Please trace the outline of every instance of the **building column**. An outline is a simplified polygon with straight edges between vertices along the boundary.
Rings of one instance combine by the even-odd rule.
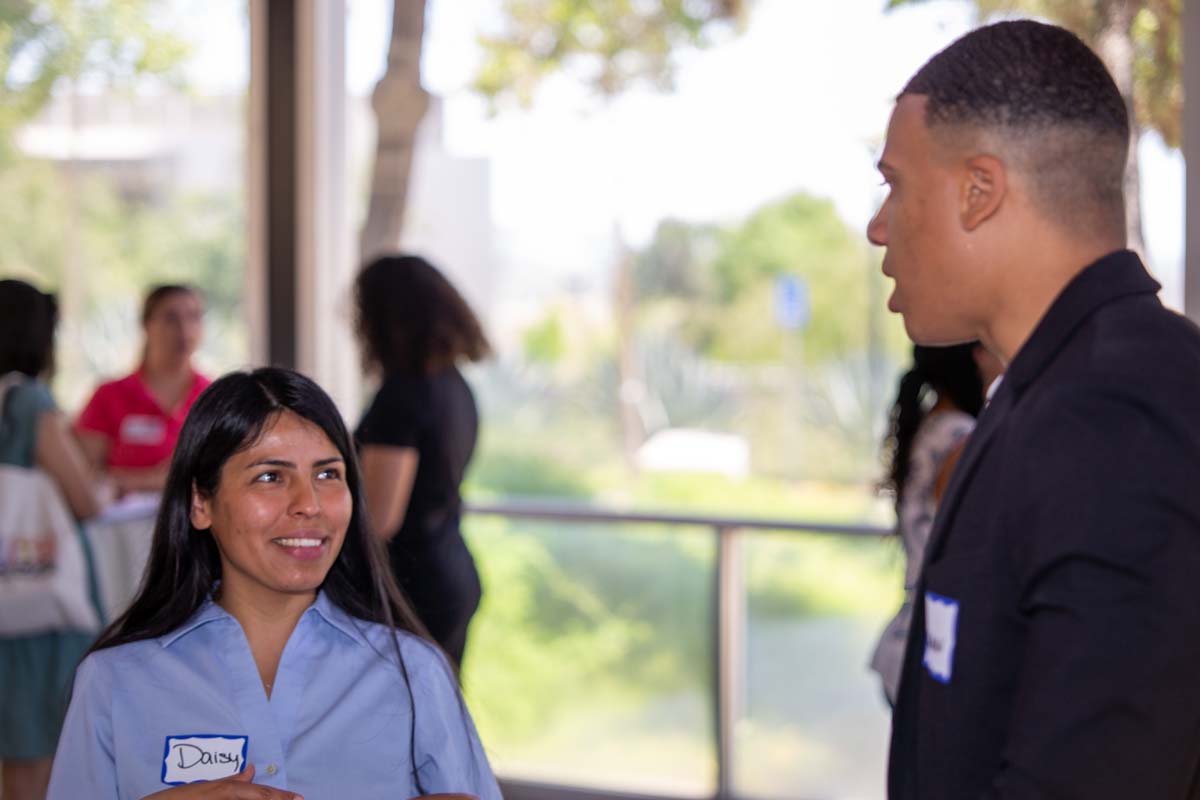
[[[1183,73],[1184,95],[1182,148],[1185,161],[1185,252],[1184,277],[1184,312],[1195,322],[1200,323],[1200,2],[1193,1],[1182,3],[1183,25]]]
[[[247,295],[254,361],[295,368],[313,378],[334,397],[345,415],[358,415],[359,360],[351,331],[350,284],[355,276],[346,198],[345,85],[345,0],[250,0],[252,64],[250,127],[250,224]]]
[[[361,375],[357,346],[352,333],[353,316],[352,285],[357,272],[356,246],[347,194],[345,39],[346,0],[297,0],[298,34],[297,171],[297,264],[298,268],[297,315],[297,367],[314,378],[329,392],[344,414],[353,422],[359,414]]]

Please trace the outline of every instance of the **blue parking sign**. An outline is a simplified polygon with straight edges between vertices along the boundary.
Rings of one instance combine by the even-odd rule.
[[[799,330],[807,325],[810,315],[810,304],[807,284],[800,276],[792,274],[781,274],[776,279],[774,290],[774,313],[777,324],[786,329]]]

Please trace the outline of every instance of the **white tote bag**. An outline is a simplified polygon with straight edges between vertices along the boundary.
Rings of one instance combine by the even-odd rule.
[[[96,631],[101,623],[90,598],[88,568],[76,523],[53,479],[39,469],[0,464],[0,636],[21,636],[59,630]],[[11,372],[0,379],[0,420],[3,416],[4,401],[10,389],[25,378]]]

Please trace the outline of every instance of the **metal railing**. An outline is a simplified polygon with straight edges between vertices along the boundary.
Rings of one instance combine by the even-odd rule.
[[[465,511],[470,515],[551,521],[567,521],[610,525],[636,523],[706,528],[716,539],[713,616],[716,628],[712,658],[715,678],[713,689],[717,774],[715,800],[735,800],[734,765],[734,727],[742,712],[739,701],[745,678],[742,658],[745,642],[746,596],[742,558],[742,534],[746,531],[773,531],[789,533],[878,538],[892,533],[892,529],[864,524],[852,525],[784,519],[613,510],[583,505],[541,501],[469,502]],[[552,798],[569,798],[573,800],[659,800],[656,796],[518,781],[502,781],[507,800],[548,800]]]

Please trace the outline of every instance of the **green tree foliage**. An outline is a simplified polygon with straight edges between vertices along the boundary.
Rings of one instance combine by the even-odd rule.
[[[472,650],[492,654],[493,658],[466,658],[463,682],[484,738],[518,747],[525,741],[542,742],[543,733],[573,719],[595,720],[614,708],[642,713],[665,698],[700,697],[711,680],[712,629],[703,609],[711,608],[715,547],[708,531],[629,525],[613,528],[558,523],[548,526],[476,517],[470,520],[468,535],[486,587],[480,613],[472,627]],[[746,542],[747,602],[752,626],[775,621],[795,624],[822,618],[845,624],[856,618],[872,620],[897,604],[896,554],[876,541],[852,541],[833,538],[755,536]],[[708,499],[692,485],[686,508]]]
[[[61,212],[64,202],[62,186],[51,163],[23,161],[0,162],[0,217],[10,235],[0,236],[0,273],[43,284],[47,282],[57,285],[62,274],[63,244],[66,235],[64,218]]]
[[[650,243],[635,258],[637,376],[647,390],[641,408],[647,429],[694,427],[737,433],[749,441],[757,474],[822,476],[865,481],[877,446],[877,424],[889,393],[892,367],[905,359],[908,342],[899,320],[885,310],[886,288],[876,253],[840,219],[830,201],[800,192],[762,206],[741,222],[718,226],[663,222]],[[797,330],[782,324],[776,309],[778,285],[783,277],[802,286],[807,297],[807,322]]]
[[[752,0],[503,0],[500,10],[501,31],[478,37],[484,56],[472,84],[494,111],[509,101],[528,108],[540,84],[552,74],[571,69],[604,96],[612,96],[639,82],[666,88],[672,87],[675,69],[673,54],[682,48],[708,46],[720,31],[736,30]],[[371,192],[359,246],[365,255],[395,248],[401,239],[417,128],[429,101],[419,79],[426,10],[425,0],[393,0],[392,27],[387,70],[376,86],[371,99],[379,126]]]
[[[189,51],[182,39],[162,30],[156,23],[163,5],[162,0],[3,0],[0,4],[0,126],[0,157],[12,157],[11,138],[15,129],[38,114],[64,82],[86,80],[101,87],[129,86],[140,77],[153,76],[179,83],[178,69]]]
[[[1134,7],[1130,31],[1122,32],[1129,37],[1133,59],[1133,99],[1137,120],[1142,127],[1157,131],[1169,146],[1178,147],[1180,142],[1183,98],[1182,75],[1182,43],[1181,20],[1184,0],[1094,0],[1090,2],[1075,0],[971,0],[980,20],[1014,14],[1035,16],[1054,21],[1073,31],[1092,47],[1099,50],[1100,41],[1121,7]],[[888,0],[887,8],[892,9],[926,0]]]
[[[808,288],[811,308],[810,321],[802,333],[805,355],[811,360],[829,360],[866,347],[867,319],[876,310],[868,308],[868,281],[876,266],[861,237],[847,228],[829,201],[799,193],[762,208],[725,237],[713,267],[717,279],[719,300],[732,304],[732,312],[713,322],[710,351],[723,358],[751,358],[768,354],[778,356],[787,333],[777,325],[771,312],[775,281],[784,274],[800,277]],[[742,343],[755,340],[740,334],[740,330],[756,332],[758,341],[748,350]]]
[[[489,554],[479,562],[483,579],[490,589],[485,593],[481,615],[488,623],[472,626],[473,648],[493,655],[486,659],[467,659],[464,682],[473,698],[473,710],[482,729],[502,741],[531,737],[562,713],[565,698],[590,698],[599,692],[610,703],[615,695],[639,685],[629,674],[639,669],[630,654],[654,638],[646,623],[615,612],[606,596],[583,584],[551,553],[548,540],[573,541],[573,537],[516,532],[504,521],[476,521],[470,537],[474,551]]]
[[[688,298],[699,299],[712,295],[712,272],[701,267],[711,263],[719,245],[720,230],[714,225],[695,224],[673,219],[667,219],[660,222],[649,245],[635,256],[633,263],[633,281],[635,295],[643,300],[657,298]]]
[[[588,83],[603,95],[613,95],[639,82],[670,89],[674,76],[672,54],[681,46],[705,47],[721,30],[732,28],[743,18],[749,0],[597,0],[588,3],[577,0],[503,0],[504,29],[498,34],[479,37],[486,55],[475,80],[475,88],[494,103],[509,99],[528,107],[543,79],[569,66],[583,70]]]
[[[241,198],[236,192],[225,195],[156,192],[154,198],[122,191],[120,182],[105,165],[78,161],[45,161],[24,157],[13,144],[17,129],[37,118],[53,99],[77,93],[101,93],[114,103],[149,79],[178,92],[183,90],[182,67],[191,48],[174,29],[167,0],[0,0],[0,216],[11,231],[22,233],[0,239],[0,274],[18,276],[59,293],[64,312],[58,391],[68,407],[78,402],[98,377],[128,369],[137,355],[138,304],[147,284],[165,281],[187,281],[203,288],[210,308],[206,355],[218,364],[236,363],[244,358],[244,333],[238,323],[244,255]],[[83,125],[84,119],[68,119],[68,125]]]
[[[1183,54],[1181,23],[1183,0],[1153,0],[1140,9],[1134,19],[1132,37],[1136,53],[1134,64],[1135,93],[1134,100],[1137,117],[1142,125],[1158,132],[1168,146],[1178,148],[1181,142],[1184,94],[1182,80],[1182,66]]]
[[[882,316],[881,298],[872,295],[872,281],[879,282],[877,258],[871,253],[860,235],[846,227],[830,201],[800,192],[764,206],[740,224],[728,226],[694,225],[672,220],[661,222],[651,243],[635,258],[635,278],[643,330],[674,329],[701,354],[722,361],[745,363],[780,362],[794,349],[808,362],[828,362],[868,349],[872,315]],[[775,282],[785,275],[799,278],[807,289],[810,306],[809,321],[802,331],[781,328],[774,315]]]
[[[557,308],[552,308],[543,319],[526,329],[522,335],[525,358],[532,363],[552,365],[560,361],[567,352],[566,334],[561,314]]]
[[[230,196],[203,193],[171,195],[163,203],[151,206],[131,203],[121,197],[106,180],[91,181],[87,192],[85,244],[95,263],[104,268],[89,281],[90,311],[97,311],[116,297],[139,297],[147,284],[155,282],[188,282],[203,288],[208,306],[221,314],[233,316],[239,311],[242,291],[241,264],[244,260],[242,228],[243,211],[240,194]]]
[[[157,206],[133,203],[123,198],[103,175],[92,175],[81,181],[76,199],[80,212],[76,237],[94,267],[79,274],[79,291],[84,301],[79,318],[65,321],[79,330],[80,364],[86,372],[59,376],[62,398],[68,405],[77,402],[96,378],[130,368],[139,338],[138,303],[147,284],[182,280],[202,287],[206,297],[210,335],[206,337],[206,354],[219,364],[238,363],[243,357],[245,344],[240,322],[244,242],[240,193],[231,196],[207,194],[173,195]],[[61,212],[67,190],[56,165],[45,161],[16,160],[0,168],[0,217],[17,235],[0,237],[0,275],[18,277],[47,289],[61,290],[68,253],[67,220]]]

